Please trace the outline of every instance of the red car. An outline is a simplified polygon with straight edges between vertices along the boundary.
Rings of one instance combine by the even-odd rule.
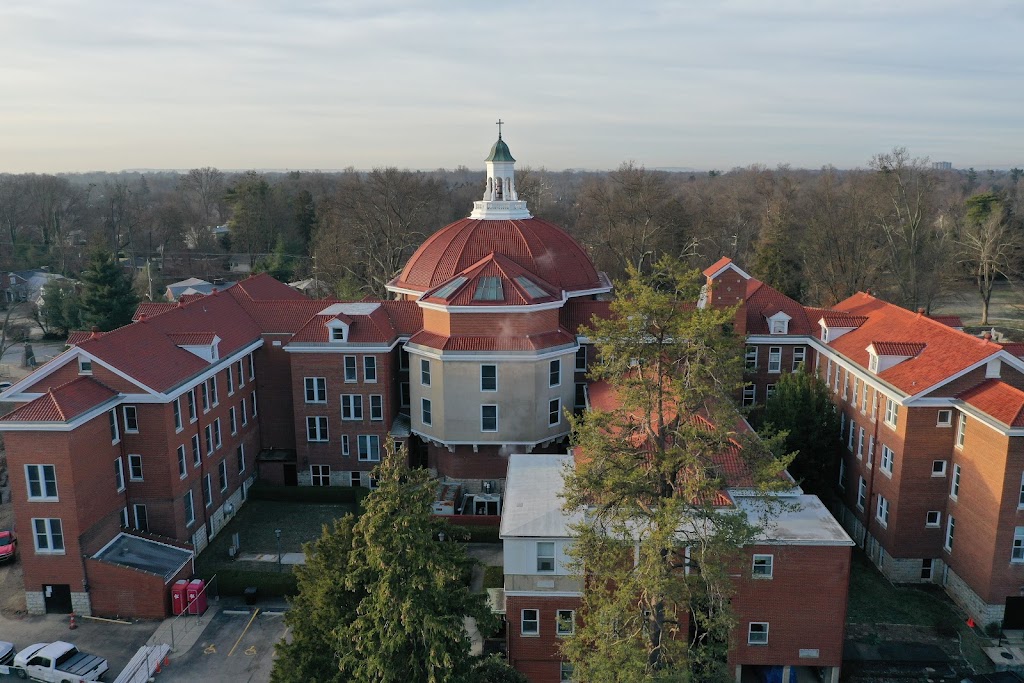
[[[16,554],[17,540],[13,531],[7,530],[0,530],[0,562],[5,562],[14,560]]]

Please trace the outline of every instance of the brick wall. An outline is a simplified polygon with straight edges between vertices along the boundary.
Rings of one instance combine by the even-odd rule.
[[[264,345],[254,352],[261,438],[260,448],[294,448],[296,437],[294,426],[293,401],[290,355],[283,350],[283,346],[273,346],[274,341],[286,344],[291,334],[263,334]]]
[[[511,665],[526,675],[531,683],[558,683],[560,679],[560,663],[563,658],[559,655],[560,640],[556,634],[556,610],[564,609],[579,611],[580,599],[571,597],[511,596],[506,598],[508,660]],[[539,609],[540,623],[538,636],[522,636],[521,631],[521,613],[523,609]]]
[[[79,372],[79,366],[77,360],[72,359],[60,368],[30,385],[23,391],[27,393],[45,393],[49,388],[60,386],[76,379],[81,376]],[[92,377],[115,390],[124,393],[144,393],[140,387],[105,368],[97,363],[93,363]]]
[[[90,592],[91,608],[94,615],[116,618],[123,615],[144,619],[163,619],[171,614],[170,605],[170,588],[176,580],[189,578],[193,572],[192,563],[188,563],[167,583],[162,576],[127,567],[112,564],[92,559],[85,560],[91,588]]]

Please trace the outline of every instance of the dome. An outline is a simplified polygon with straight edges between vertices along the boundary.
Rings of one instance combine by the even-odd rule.
[[[484,161],[495,162],[514,162],[515,160],[511,155],[509,148],[499,135],[498,139],[492,147],[488,156]]]
[[[550,284],[568,292],[603,289],[608,287],[581,246],[570,236],[552,223],[536,218],[517,220],[489,220],[466,218],[440,229],[425,241],[408,261],[399,277],[389,285],[393,288],[422,292],[442,284],[493,253],[504,257]]]

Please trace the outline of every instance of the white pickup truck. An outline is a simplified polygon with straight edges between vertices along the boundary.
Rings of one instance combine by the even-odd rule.
[[[100,657],[80,652],[73,644],[61,641],[50,643],[38,643],[21,650],[14,659],[13,670],[22,679],[29,678],[47,683],[78,683],[84,681],[98,681],[109,668],[107,661]]]

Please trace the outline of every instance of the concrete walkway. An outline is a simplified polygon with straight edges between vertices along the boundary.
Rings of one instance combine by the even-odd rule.
[[[277,563],[279,556],[275,553],[240,553],[236,560],[259,562]],[[298,552],[292,552],[281,554],[281,564],[286,565],[304,565],[306,561],[304,553]]]
[[[206,627],[219,612],[222,606],[220,599],[214,599],[210,603],[206,612],[202,615],[182,615],[166,619],[161,623],[148,641],[148,645],[167,644],[171,649],[170,658],[174,659],[188,652],[191,647],[198,641]]]

